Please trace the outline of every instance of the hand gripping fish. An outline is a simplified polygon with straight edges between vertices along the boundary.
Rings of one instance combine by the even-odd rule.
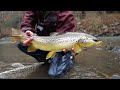
[[[31,43],[27,46],[30,46],[28,47],[28,51],[30,52],[34,51],[38,49],[45,51],[49,51],[49,52],[46,57],[46,59],[52,58],[54,57],[56,52],[60,52],[64,49],[67,49],[65,50],[69,51],[73,48],[74,48],[75,54],[81,52],[82,49],[84,48],[96,46],[100,46],[103,45],[103,42],[99,40],[95,37],[91,35],[85,33],[75,32],[67,32],[63,34],[60,34],[56,32],[57,33],[52,34],[54,35],[48,36],[38,36],[35,34],[32,35],[33,39]],[[23,32],[19,30],[12,28],[12,38],[13,40],[11,41],[20,42],[25,42],[23,41],[27,40],[28,36]]]

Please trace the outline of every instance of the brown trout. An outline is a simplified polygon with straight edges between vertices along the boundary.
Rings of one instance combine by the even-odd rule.
[[[47,54],[46,59],[52,58],[54,57],[56,52],[60,52],[64,49],[67,49],[65,50],[70,51],[73,47],[76,54],[77,53],[82,52],[80,51],[84,48],[96,46],[100,46],[103,45],[103,42],[99,40],[95,37],[89,34],[77,32],[67,32],[63,34],[60,34],[56,32],[53,35],[49,36],[38,36],[35,34],[32,35],[33,39],[31,43],[27,46],[30,46],[28,47],[28,51],[30,52],[34,51],[38,49],[45,51],[51,51]],[[19,30],[17,30],[13,28],[12,29],[12,39],[15,39],[12,41],[18,42],[22,42],[26,40],[27,40],[28,36],[23,32]]]

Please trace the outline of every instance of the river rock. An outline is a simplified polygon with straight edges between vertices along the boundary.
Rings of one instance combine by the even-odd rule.
[[[119,22],[114,22],[114,25],[119,25]]]
[[[104,50],[101,48],[97,47],[96,50]]]
[[[108,29],[108,27],[104,25],[103,25],[102,29]]]
[[[16,68],[21,67],[25,66],[24,65],[20,63],[13,63],[11,66]]]
[[[116,75],[114,75],[113,74],[112,79],[120,79],[120,76]]]
[[[80,25],[81,23],[82,22],[77,22],[77,25]]]

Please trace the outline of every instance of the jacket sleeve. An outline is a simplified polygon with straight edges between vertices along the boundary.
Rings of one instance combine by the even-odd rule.
[[[72,11],[62,11],[64,12],[60,12],[58,16],[58,21],[56,31],[59,32],[74,32],[75,31],[75,27],[76,23],[74,16],[73,17]]]
[[[26,30],[29,30],[33,32],[35,32],[34,29],[35,31],[35,26],[37,22],[36,12],[34,11],[26,11],[20,26],[20,31],[21,29],[24,33]]]

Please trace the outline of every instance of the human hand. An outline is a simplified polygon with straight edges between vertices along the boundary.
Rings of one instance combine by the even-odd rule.
[[[33,37],[31,37],[29,38],[23,42],[24,45],[28,45],[33,39]]]
[[[33,34],[33,32],[29,31],[27,31],[25,32],[27,36],[32,36]]]
[[[74,50],[74,48],[71,48],[70,52],[72,53],[76,52]],[[65,53],[68,51],[65,49],[61,50]]]
[[[28,45],[33,39],[32,34],[33,36],[33,32],[29,31],[27,31],[25,32],[28,37],[29,35],[29,38],[23,42],[24,45]]]

